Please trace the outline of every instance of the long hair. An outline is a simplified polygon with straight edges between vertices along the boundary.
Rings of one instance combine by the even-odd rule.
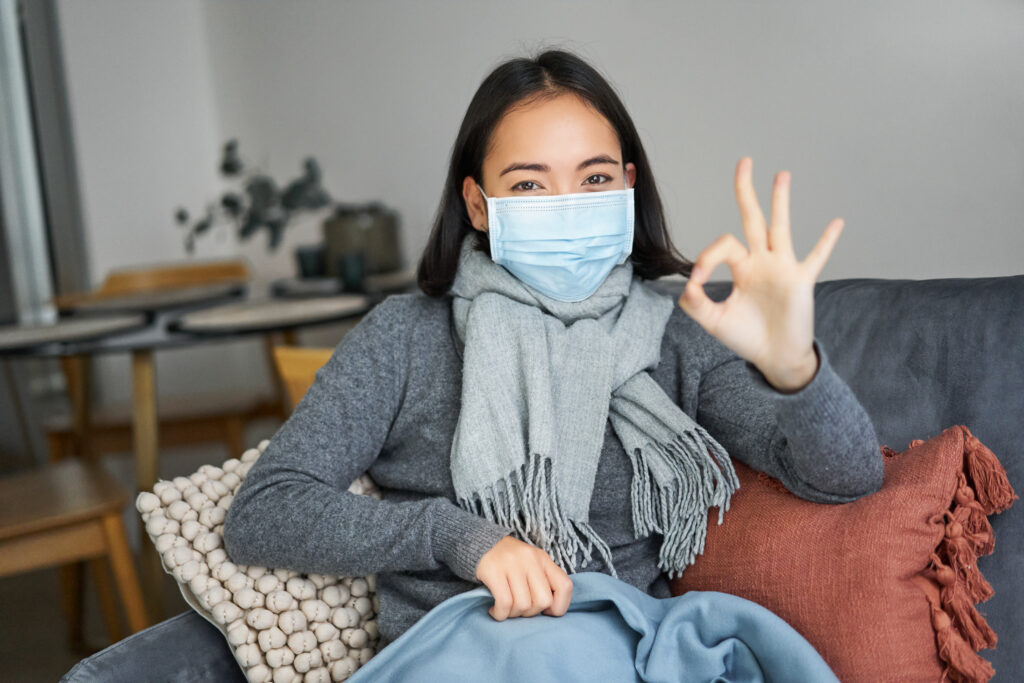
[[[569,93],[579,96],[605,117],[617,134],[623,156],[623,165],[632,162],[637,170],[634,185],[635,207],[634,241],[631,256],[635,274],[644,279],[655,279],[675,272],[689,276],[693,263],[678,254],[668,235],[663,209],[648,159],[631,118],[611,85],[592,67],[575,54],[560,49],[548,49],[534,58],[515,58],[500,64],[484,79],[470,102],[453,146],[446,181],[430,235],[418,265],[417,279],[420,289],[430,296],[440,297],[447,293],[455,277],[461,244],[466,234],[475,233],[477,248],[489,254],[488,236],[472,227],[461,191],[463,179],[469,175],[482,185],[482,168],[492,133],[504,115],[516,105]]]

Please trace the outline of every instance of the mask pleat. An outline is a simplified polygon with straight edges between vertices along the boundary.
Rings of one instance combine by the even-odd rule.
[[[579,301],[593,293],[617,264],[623,262],[632,250],[634,215],[633,189],[540,197],[487,197],[490,221],[489,236],[492,258],[523,282],[552,298],[564,301]]]

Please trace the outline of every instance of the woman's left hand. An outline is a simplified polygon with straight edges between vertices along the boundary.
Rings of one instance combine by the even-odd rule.
[[[707,331],[740,356],[754,364],[774,387],[785,392],[796,392],[812,380],[820,362],[814,350],[814,285],[838,238],[844,223],[840,217],[831,221],[806,259],[798,263],[791,240],[789,208],[790,172],[776,173],[772,197],[771,226],[767,227],[751,181],[752,159],[745,157],[738,162],[735,177],[735,190],[749,251],[732,233],[723,234],[699,254],[687,285],[679,299],[679,306]],[[703,284],[717,265],[725,261],[734,275],[731,295],[722,302],[713,302],[704,291]]]

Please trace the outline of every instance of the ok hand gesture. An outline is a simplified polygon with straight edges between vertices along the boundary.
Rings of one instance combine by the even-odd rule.
[[[735,175],[735,190],[749,251],[732,233],[723,234],[699,254],[688,282],[679,300],[680,307],[707,331],[740,356],[754,364],[774,387],[784,392],[797,391],[807,384],[817,372],[818,360],[813,348],[814,285],[838,238],[844,223],[840,217],[831,221],[806,259],[798,263],[791,240],[789,207],[790,173],[784,170],[776,174],[772,197],[771,226],[767,227],[751,181],[752,159],[745,157],[738,162]],[[722,302],[714,302],[704,293],[703,284],[717,265],[725,261],[732,272],[733,286],[730,296]]]

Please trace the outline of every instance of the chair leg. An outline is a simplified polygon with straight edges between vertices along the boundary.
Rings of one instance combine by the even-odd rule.
[[[287,392],[286,384],[276,365],[273,352],[274,342],[273,335],[269,333],[263,336],[263,340],[266,362],[269,369],[272,381],[275,399],[279,412],[279,417],[285,421],[291,412],[291,408]],[[296,340],[293,332],[291,337],[285,334],[285,345],[296,346]]]
[[[68,642],[71,650],[76,651],[84,647],[83,613],[84,591],[83,592],[85,562],[75,562],[59,567],[59,573],[63,607],[68,627]]]
[[[105,515],[103,522],[109,553],[110,562],[127,617],[129,629],[134,634],[150,625],[138,578],[129,546],[125,529],[120,513]]]
[[[225,439],[225,443],[229,451],[228,458],[239,458],[245,449],[244,441],[244,420],[239,416],[231,416],[224,419]]]
[[[62,461],[68,454],[68,448],[67,439],[62,435],[55,431],[47,432],[48,458],[50,463],[54,463]]]
[[[101,609],[110,640],[115,643],[121,640],[123,636],[116,596],[107,569],[107,564],[103,558],[94,558],[88,562],[95,581]]]

